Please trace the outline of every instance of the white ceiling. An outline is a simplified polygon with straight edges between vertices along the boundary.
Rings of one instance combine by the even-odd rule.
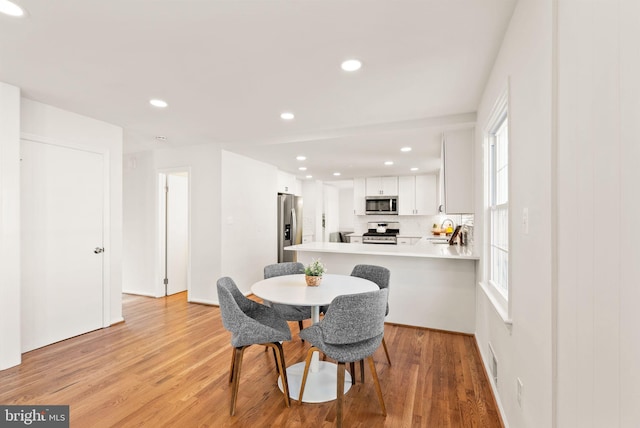
[[[516,0],[70,0],[13,0],[27,10],[29,16],[18,19],[0,16],[0,81],[21,87],[23,96],[124,127],[126,152],[205,143],[221,143],[226,149],[270,163],[301,176],[295,155],[306,154],[308,170],[316,179],[333,180],[332,172],[341,171],[341,178],[381,174],[408,174],[412,165],[427,173],[438,169],[439,143],[443,129],[470,125]],[[354,57],[363,61],[363,69],[350,74],[340,70],[341,61]],[[162,111],[147,104],[152,97],[166,100],[170,106]],[[297,117],[289,123],[280,119],[279,114],[291,110]],[[400,154],[399,147],[413,146],[411,154]],[[382,165],[387,159],[396,162],[391,168]],[[166,136],[166,142],[158,142],[154,136]]]

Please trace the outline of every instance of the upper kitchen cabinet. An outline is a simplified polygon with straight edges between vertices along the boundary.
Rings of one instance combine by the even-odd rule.
[[[443,136],[442,147],[442,167],[440,177],[440,202],[444,213],[451,214],[473,213],[473,148],[474,128],[446,132]]]
[[[419,175],[417,176],[402,176],[398,178],[398,215],[433,215],[437,214],[437,184],[436,175]]]
[[[376,196],[380,195],[391,196],[398,196],[398,177],[395,176],[391,177],[366,177],[366,196]]]
[[[366,215],[366,206],[365,202],[366,190],[366,183],[365,178],[353,178],[353,197],[354,215]]]
[[[278,170],[277,183],[278,193],[283,193],[292,194],[300,196],[301,194],[301,188],[299,180],[297,180],[295,176],[291,174]]]

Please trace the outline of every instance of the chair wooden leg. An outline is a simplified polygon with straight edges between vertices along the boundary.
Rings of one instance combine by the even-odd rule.
[[[382,342],[383,348],[386,355],[387,360],[389,365],[391,365],[391,362],[387,346],[383,335]]]
[[[355,362],[350,362],[350,371],[352,383],[353,386],[355,383],[356,376],[355,371]]]
[[[337,394],[336,413],[336,417],[337,427],[342,428],[343,410],[344,383],[345,377],[345,363],[341,362],[338,362],[337,369]]]
[[[288,381],[286,367],[286,361],[285,361],[283,348],[281,343],[277,343],[276,347],[277,346],[279,350],[280,356],[281,366],[280,364],[281,370],[281,375],[283,386],[284,393],[286,398],[285,400],[287,407],[290,407],[290,394],[288,386]]]
[[[301,319],[299,322],[298,320],[299,331],[302,331],[304,327],[303,322]],[[302,339],[301,340],[304,344],[304,339]]]
[[[231,402],[230,415],[234,416],[235,412],[239,383],[239,379],[241,371],[242,362],[243,354],[245,347],[241,347],[239,348],[235,348],[234,367],[232,388],[231,393]]]
[[[381,406],[383,415],[386,416],[387,414],[386,409],[383,398],[382,392],[376,370],[374,361],[372,356],[370,356],[366,359],[368,359],[371,372],[374,382],[379,401]]]
[[[265,345],[272,348],[274,352],[274,356],[276,360],[276,364],[279,376],[281,378],[282,382],[285,405],[290,408],[289,392],[286,371],[286,367],[284,358],[284,354],[282,346],[279,342],[273,342]]]
[[[312,357],[313,353],[319,351],[319,349],[315,347],[311,347],[308,352],[305,361],[305,366],[298,399],[299,404],[301,404],[304,390]]]
[[[360,360],[359,362],[360,368],[361,384],[362,382],[364,385],[365,379],[365,371],[364,366],[365,368],[364,360]]]
[[[230,370],[229,377],[229,383],[230,385],[233,381],[234,371],[235,367],[235,363],[236,349],[234,348],[232,348],[232,354]]]
[[[274,359],[276,369],[278,374],[281,372],[279,372],[278,357],[276,352],[276,348],[269,345],[266,347],[271,347]]]

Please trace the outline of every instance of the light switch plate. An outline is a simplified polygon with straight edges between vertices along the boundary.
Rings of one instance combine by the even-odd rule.
[[[522,221],[523,233],[528,236],[529,230],[529,215],[528,208],[523,208]]]

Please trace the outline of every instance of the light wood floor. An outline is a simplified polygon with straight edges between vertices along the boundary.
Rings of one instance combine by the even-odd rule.
[[[335,425],[335,403],[293,405],[287,409],[276,385],[277,378],[272,355],[259,346],[252,347],[245,352],[236,416],[230,418],[228,374],[231,354],[229,335],[223,328],[218,307],[186,303],[185,293],[162,299],[124,295],[124,323],[67,340],[24,354],[22,365],[0,372],[0,404],[70,404],[71,427],[218,427],[225,426],[248,427],[328,427]],[[502,427],[501,421],[473,339],[469,336],[386,324],[385,335],[393,365],[388,366],[382,348],[374,355],[388,413],[386,418],[381,415],[374,387],[368,369],[365,384],[358,382],[346,395],[344,427]],[[299,341],[297,324],[291,323],[294,339],[283,344],[287,365],[303,360],[307,346]]]

